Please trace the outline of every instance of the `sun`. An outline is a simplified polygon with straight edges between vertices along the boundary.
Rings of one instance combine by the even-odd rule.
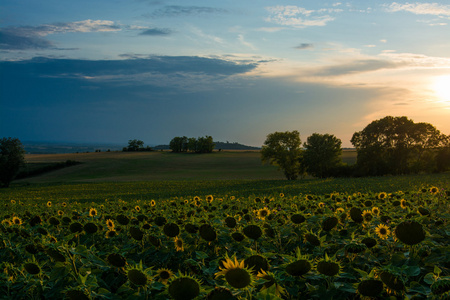
[[[441,100],[446,102],[450,102],[450,75],[445,75],[441,76],[438,76],[433,85],[433,89],[436,94]]]

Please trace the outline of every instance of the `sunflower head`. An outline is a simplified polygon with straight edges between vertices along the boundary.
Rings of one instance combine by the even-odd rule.
[[[182,239],[177,236],[174,238],[174,242],[176,251],[184,251],[184,243]]]
[[[335,258],[332,258],[328,257],[327,253],[325,253],[325,258],[317,262],[316,268],[319,273],[323,275],[330,276],[334,276],[340,273],[341,267],[339,263],[337,262]]]
[[[124,257],[120,254],[114,253],[112,253],[107,256],[107,261],[112,265],[116,267],[120,268],[124,267],[127,263],[126,262],[126,258]]]
[[[271,272],[267,272],[263,270],[261,270],[257,275],[257,279],[262,279],[266,281],[261,289],[261,291],[268,289],[274,286],[275,284],[275,292],[276,296],[280,297],[286,293],[285,289],[278,284],[278,280],[275,275]]]
[[[207,300],[232,300],[236,299],[236,298],[228,288],[220,287],[215,287],[214,290],[213,290],[207,294],[206,299]]]
[[[357,287],[358,293],[365,297],[377,297],[383,290],[383,282],[379,280],[375,279],[367,279],[360,282]]]
[[[29,274],[34,275],[40,274],[41,270],[39,266],[39,265],[34,262],[29,262],[24,264],[24,268]]]
[[[329,216],[331,217],[327,217],[322,223],[322,230],[327,231],[331,231],[337,225],[339,221],[337,217],[333,216]]]
[[[168,285],[168,292],[172,299],[177,300],[190,300],[196,298],[200,294],[201,290],[201,283],[193,277],[186,275],[179,274],[173,278],[169,281]]]
[[[97,210],[95,208],[91,208],[89,211],[89,216],[93,217],[97,216]]]
[[[108,219],[106,220],[106,224],[108,228],[109,229],[113,229],[115,226],[114,222],[112,221],[114,220]]]
[[[308,273],[312,268],[312,264],[310,260],[309,259],[308,255],[302,255],[299,247],[296,250],[296,255],[294,260],[289,263],[288,262],[285,266],[285,272],[292,276],[302,276]]]
[[[405,221],[401,223],[396,227],[394,232],[396,237],[402,242],[407,245],[414,245],[419,243],[425,239],[425,233],[421,224],[415,221]]]
[[[368,223],[368,222],[372,221],[372,211],[370,210],[364,210],[362,214],[363,221]]]
[[[262,231],[260,227],[256,225],[247,225],[247,226],[243,228],[243,231],[244,235],[253,240],[256,240],[262,236]]]
[[[128,280],[132,283],[137,286],[145,286],[148,284],[149,280],[148,275],[147,277],[146,271],[143,270],[142,261],[140,263],[134,266],[130,266],[126,271]]]
[[[12,223],[15,225],[22,225],[23,222],[22,221],[19,217],[14,216],[12,219]]]
[[[382,239],[387,239],[389,237],[390,233],[389,227],[383,224],[379,224],[376,228],[375,231],[379,238]]]
[[[271,211],[266,207],[263,208],[258,210],[257,209],[256,215],[257,213],[257,217],[261,220],[265,220],[267,216],[268,217],[271,213]]]
[[[162,268],[157,270],[157,275],[158,281],[164,284],[168,284],[167,283],[174,275],[174,273],[169,269]]]
[[[253,274],[257,275],[258,272],[262,271],[266,271],[269,269],[269,265],[267,260],[265,257],[256,254],[249,257],[244,260],[245,266],[250,269],[251,269]]]
[[[226,281],[231,287],[239,289],[244,289],[252,285],[253,281],[253,276],[251,270],[245,266],[245,262],[243,259],[240,263],[235,256],[234,260],[226,257],[224,262],[222,262],[223,267],[219,267],[219,272],[215,273],[215,277],[217,278],[224,275]]]

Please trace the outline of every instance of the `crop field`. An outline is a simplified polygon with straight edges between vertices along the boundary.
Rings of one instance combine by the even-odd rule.
[[[0,260],[1,274],[0,295],[7,299],[314,299],[447,299],[450,292],[450,173],[344,179],[305,179],[293,181],[282,180],[275,167],[257,165],[254,153],[223,153],[206,156],[171,156],[167,153],[146,153],[146,162],[136,163],[136,154],[128,156],[118,153],[80,154],[76,160],[85,163],[46,174],[13,182],[10,188],[0,190],[2,204]],[[36,156],[32,159],[34,163],[48,163],[50,159]],[[190,175],[171,178],[166,178],[175,173]],[[72,158],[52,157],[57,162]],[[150,180],[149,170],[159,175]],[[178,160],[177,164],[168,161],[170,156]],[[113,162],[108,171],[100,169]],[[165,167],[159,160],[168,159]]]

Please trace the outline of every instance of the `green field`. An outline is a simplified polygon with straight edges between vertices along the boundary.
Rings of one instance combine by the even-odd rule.
[[[27,160],[33,167],[74,159],[81,164],[13,182],[10,188],[0,189],[1,211],[0,278],[0,295],[5,295],[5,299],[147,299],[165,300],[236,299],[286,300],[297,299],[445,299],[450,296],[450,173],[356,178],[300,179],[289,182],[275,166],[262,165],[258,152],[218,152],[202,155],[163,152],[141,153],[110,152],[55,155],[28,155]],[[355,153],[344,153],[346,161],[354,161]]]

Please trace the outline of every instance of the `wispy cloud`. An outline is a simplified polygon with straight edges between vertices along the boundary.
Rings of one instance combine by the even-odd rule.
[[[360,73],[371,72],[380,70],[385,69],[390,69],[397,68],[401,66],[403,62],[393,62],[388,60],[380,59],[361,59],[357,60],[354,60],[339,64],[316,68],[315,70],[309,70],[309,75],[322,77],[347,75]]]
[[[152,29],[148,29],[143,31],[138,35],[153,36],[155,36],[170,35],[172,32],[173,31],[167,28],[150,28]]]
[[[266,21],[274,23],[281,25],[297,27],[304,28],[302,27],[317,26],[325,26],[329,22],[334,20],[335,18],[330,15],[332,13],[337,13],[343,11],[340,9],[328,8],[324,9],[314,10],[309,10],[305,8],[291,5],[287,6],[283,6],[279,5],[279,6],[266,7],[266,9],[271,15],[265,19]]]
[[[241,34],[238,35],[238,40],[239,40],[241,44],[253,50],[257,50],[257,49],[254,45],[249,42],[245,40],[244,36]]]
[[[171,6],[166,6],[162,8],[156,10],[151,13],[144,14],[145,17],[176,17],[184,15],[195,15],[193,16],[209,14],[224,13],[228,12],[226,9],[210,7],[202,6],[183,6],[173,5]]]
[[[405,11],[420,15],[427,15],[446,16],[450,16],[450,5],[446,5],[437,3],[418,3],[420,2],[412,3],[408,3],[402,4],[394,2],[386,7],[389,12],[394,12]]]
[[[80,32],[84,33],[89,32],[104,32],[117,31],[121,30],[121,26],[117,25],[113,21],[105,20],[91,20],[87,20],[72,22],[45,24],[37,26],[28,26],[8,27],[0,29],[0,49],[13,50],[39,49],[54,48],[54,44],[44,38],[47,35],[73,32]]]
[[[301,50],[312,49],[314,48],[314,45],[309,43],[301,43],[301,44],[293,48]]]

